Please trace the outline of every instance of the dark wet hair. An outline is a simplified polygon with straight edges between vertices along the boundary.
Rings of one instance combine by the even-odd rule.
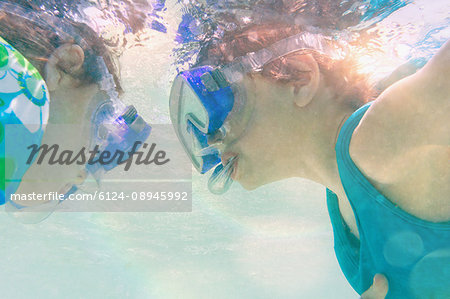
[[[369,84],[366,77],[358,73],[356,68],[356,64],[351,57],[340,60],[335,60],[324,54],[312,49],[308,49],[292,53],[275,60],[265,66],[260,74],[265,77],[282,84],[293,84],[297,86],[303,85],[309,81],[309,72],[300,71],[290,63],[296,56],[300,55],[311,54],[316,61],[327,85],[333,88],[336,95],[335,99],[355,109],[372,100],[376,97],[376,92]],[[217,65],[225,64],[231,62],[234,58],[245,55],[250,52],[255,52],[283,39],[305,31],[300,25],[287,24],[278,22],[272,23],[252,25],[243,29],[225,32],[222,38],[211,43],[200,51],[196,65],[208,64]]]
[[[48,14],[30,1],[22,1],[18,0],[13,4],[5,2],[0,2],[0,36],[10,43],[20,52],[42,73],[49,56],[60,46],[67,43],[77,44],[84,50],[85,57],[82,74],[70,74],[74,77],[86,84],[99,82],[102,79],[103,71],[99,66],[97,58],[102,57],[109,72],[113,77],[118,93],[122,92],[120,81],[120,72],[116,57],[110,52],[101,38],[86,24],[76,22],[67,18],[59,18]]]

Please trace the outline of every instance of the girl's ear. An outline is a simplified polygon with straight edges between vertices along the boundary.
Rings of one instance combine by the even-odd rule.
[[[299,107],[303,107],[309,104],[314,98],[317,92],[319,86],[320,80],[320,72],[318,64],[314,58],[310,53],[306,55],[296,56],[291,63],[293,63],[297,68],[303,72],[308,72],[309,78],[306,84],[299,85],[291,87],[291,91],[294,101],[295,105]]]
[[[64,44],[56,49],[51,55],[45,67],[45,80],[50,91],[55,90],[60,87],[73,87],[79,84],[79,80],[74,77],[81,73],[84,60],[84,51],[80,46],[73,44]]]

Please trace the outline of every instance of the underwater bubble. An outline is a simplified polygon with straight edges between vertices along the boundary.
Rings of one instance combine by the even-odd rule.
[[[389,238],[384,247],[383,252],[385,258],[388,263],[394,266],[400,267],[404,267],[414,262],[420,255],[423,252],[424,248],[423,242],[420,236],[416,233],[409,231],[403,231],[396,234]]]
[[[423,257],[414,267],[411,272],[409,283],[414,297],[418,299],[423,298],[429,298],[442,299],[450,298],[450,290],[449,286],[450,276],[450,271],[449,267],[450,263],[450,248],[446,248],[437,250],[430,253]]]

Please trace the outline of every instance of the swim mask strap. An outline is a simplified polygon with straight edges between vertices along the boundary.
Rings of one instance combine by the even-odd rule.
[[[310,49],[325,54],[335,59],[342,59],[344,54],[345,45],[342,41],[339,48],[334,46],[331,39],[320,34],[316,34],[307,32],[303,32],[279,41],[265,48],[255,52],[251,52],[235,59],[230,63],[216,68],[212,71],[202,76],[202,81],[210,91],[214,91],[242,80],[244,75],[248,73],[261,71],[264,66],[272,61],[296,51]]]

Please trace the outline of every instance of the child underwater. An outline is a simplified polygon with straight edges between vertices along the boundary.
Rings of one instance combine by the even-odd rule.
[[[118,99],[121,91],[118,68],[113,56],[93,30],[84,24],[65,19],[57,18],[30,4],[28,7],[1,1],[0,6],[0,90],[1,106],[0,110],[1,138],[0,155],[2,179],[1,183],[0,204],[6,204],[6,210],[28,222],[37,222],[47,217],[61,201],[78,191],[89,174],[99,183],[103,174],[116,166],[118,161],[105,164],[73,163],[69,166],[57,168],[29,163],[29,145],[56,144],[64,149],[97,148],[99,154],[104,151],[122,151],[137,150],[135,143],[145,141],[150,134],[151,128],[138,114],[134,106],[127,106]],[[41,193],[58,195],[56,199],[37,201],[17,201],[11,199],[14,193],[21,194]],[[73,124],[77,130],[70,136],[61,136],[58,125]],[[5,142],[6,133],[14,135]],[[21,213],[25,211],[39,211],[39,213]]]
[[[381,94],[367,83],[364,77],[355,72],[350,54],[341,56],[342,43],[303,26],[280,21],[248,25],[226,32],[218,39],[202,48],[194,66],[176,75],[170,97],[171,118],[176,132],[195,168],[202,174],[212,172],[208,186],[211,192],[222,195],[235,179],[248,191],[285,178],[296,177],[310,179],[327,187],[327,205],[333,228],[335,252],[343,273],[355,291],[367,298],[449,298],[450,228],[449,192],[450,170],[449,164],[450,130],[448,119],[450,108],[448,79],[450,67],[450,45],[449,41],[419,72],[392,84]]]

